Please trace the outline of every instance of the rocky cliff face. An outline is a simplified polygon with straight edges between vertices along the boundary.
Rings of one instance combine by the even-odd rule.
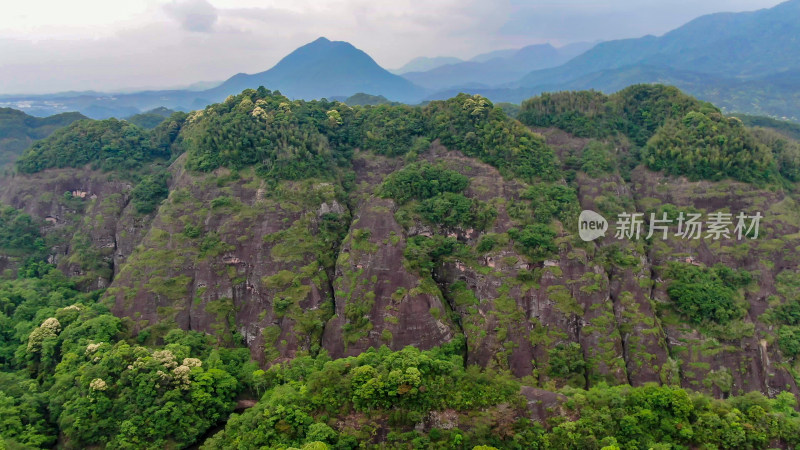
[[[138,216],[130,205],[131,184],[112,174],[80,169],[55,169],[30,175],[20,175],[3,180],[0,192],[0,202],[21,210],[41,220],[51,250],[50,262],[56,264],[64,273],[77,278],[82,286],[88,290],[108,287],[126,259],[148,230],[152,216]]]
[[[135,249],[108,292],[115,314],[132,319],[135,329],[158,335],[158,327],[171,324],[216,335],[225,344],[241,339],[251,348],[254,359],[265,363],[273,363],[306,352],[319,352],[322,329],[333,310],[331,281],[332,267],[340,242],[340,229],[346,231],[349,215],[338,188],[330,183],[307,182],[289,183],[270,188],[251,173],[233,175],[225,169],[201,177],[184,171],[179,160],[175,164],[174,182],[170,196],[161,207],[141,245]]]
[[[420,229],[408,230],[398,223],[394,213],[398,207],[393,200],[378,197],[379,187],[386,177],[403,166],[401,161],[359,153],[354,160],[356,190],[352,194],[355,216],[346,240],[337,261],[335,297],[336,313],[326,326],[323,345],[334,357],[357,354],[372,346],[388,345],[392,350],[411,345],[421,348],[430,348],[451,340],[462,332],[447,313],[449,306],[438,285],[430,278],[423,277],[405,264],[404,253],[409,236],[427,232]]]
[[[457,171],[471,179],[464,195],[494,207],[497,216],[485,230],[432,224],[398,214],[401,206],[379,194],[382,181],[405,165],[405,160],[356,152],[349,182],[291,181],[268,183],[249,169],[235,172],[222,168],[205,175],[185,170],[183,157],[173,163],[169,198],[151,215],[141,216],[129,206],[130,185],[107,174],[77,169],[55,169],[5,180],[0,200],[43,220],[45,233],[53,239],[53,261],[67,273],[81,277],[87,289],[107,287],[106,298],[116,315],[127,319],[132,329],[155,341],[169,325],[211,333],[226,345],[244,341],[255,359],[267,366],[302,354],[326,351],[335,357],[353,355],[384,344],[396,350],[409,345],[427,349],[464,336],[467,363],[502,368],[549,388],[570,384],[583,387],[598,383],[672,383],[722,396],[754,390],[770,393],[787,388],[798,393],[791,367],[776,345],[775,329],[760,317],[768,308],[781,302],[798,278],[800,218],[795,200],[785,193],[736,182],[693,182],[636,168],[626,180],[617,174],[592,177],[579,171],[575,179],[576,203],[555,211],[559,228],[554,240],[558,249],[545,257],[531,257],[511,237],[523,216],[542,214],[526,183],[504,178],[496,168],[435,144],[419,158]],[[632,241],[615,239],[612,233],[591,244],[577,238],[577,211],[590,208],[612,218],[615,213],[660,211],[667,206],[702,212],[763,212],[762,240],[687,240],[675,238]],[[667,269],[670,262],[711,267],[717,263],[751,272],[756,280],[740,292],[748,313],[724,327],[691,326],[671,305]],[[432,257],[425,270],[411,264],[407,252],[412,238],[434,236],[452,237],[462,250]],[[562,158],[588,143],[554,129],[539,130]]]
[[[797,275],[798,260],[798,207],[795,200],[785,194],[734,182],[689,182],[685,180],[667,178],[639,168],[633,173],[631,184],[640,210],[656,209],[664,205],[679,205],[707,213],[718,211],[760,213],[764,216],[757,240],[719,239],[684,240],[671,235],[666,241],[658,240],[649,246],[646,260],[652,272],[653,286],[650,297],[659,312],[658,316],[667,344],[670,360],[679,363],[681,384],[688,388],[714,391],[717,395],[755,390],[773,394],[788,387],[796,393],[796,383],[787,367],[776,363],[784,358],[779,351],[773,326],[765,322],[762,316],[770,306],[778,304],[785,295],[786,283]],[[684,323],[669,308],[665,268],[670,261],[690,262],[695,265],[711,266],[721,264],[727,267],[746,270],[755,275],[756,282],[744,289],[742,302],[747,308],[746,316],[723,329],[699,330]]]

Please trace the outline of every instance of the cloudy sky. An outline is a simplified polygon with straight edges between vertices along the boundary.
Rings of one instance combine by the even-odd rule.
[[[748,11],[777,5],[780,0],[527,0],[126,0],[28,0],[3,2],[0,11],[0,94],[23,93],[46,93],[73,90],[111,91],[185,86],[195,82],[221,80],[239,72],[253,73],[268,69],[291,50],[322,35],[333,40],[346,40],[370,54],[382,67],[399,67],[415,56],[455,56],[467,58],[486,51],[546,42],[558,45],[574,42],[617,39],[651,34],[660,35],[700,15],[723,11]]]

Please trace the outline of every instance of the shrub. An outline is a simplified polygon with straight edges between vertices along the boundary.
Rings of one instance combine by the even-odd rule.
[[[0,205],[0,249],[9,254],[18,255],[41,256],[39,255],[47,249],[44,240],[40,234],[39,225],[31,216],[20,211],[10,206],[6,206]]]
[[[154,211],[157,207],[169,194],[168,184],[169,172],[163,172],[158,174],[145,176],[134,188],[131,193],[132,201],[137,212],[141,214],[148,214]]]
[[[800,327],[794,326],[781,326],[778,331],[778,343],[782,353],[787,357],[794,358],[800,353]]]
[[[469,178],[455,171],[447,169],[441,166],[435,166],[428,163],[414,163],[388,176],[381,188],[381,195],[396,200],[399,204],[403,204],[413,199],[422,200],[429,199],[444,193],[459,193],[465,190],[469,183]]]
[[[576,223],[580,208],[577,193],[574,188],[568,186],[557,184],[552,185],[546,184],[536,184],[525,191],[521,197],[530,200],[533,211],[534,219],[539,223],[547,224],[555,218],[565,224]]]
[[[687,176],[691,179],[703,179],[718,180],[729,177],[740,181],[763,183],[774,179],[777,173],[776,165],[772,154],[768,148],[759,142],[749,133],[738,119],[724,117],[720,112],[709,112],[691,111],[681,118],[676,118],[666,122],[647,143],[642,156],[648,167],[654,170],[662,170],[670,174]]]
[[[560,343],[548,351],[549,359],[548,373],[552,376],[557,377],[567,377],[578,374],[583,374],[585,369],[585,363],[582,350],[580,344],[575,342],[571,342],[566,344]]]
[[[612,173],[616,167],[616,160],[613,153],[613,148],[611,144],[598,142],[593,140],[583,149],[580,159],[580,169],[585,172],[591,177],[597,178],[605,174]]]
[[[556,233],[546,225],[542,224],[526,225],[522,230],[513,229],[509,230],[510,237],[516,241],[522,252],[529,256],[535,260],[541,260],[545,259],[552,254],[559,250],[554,240]]]
[[[428,222],[449,227],[471,227],[482,230],[491,224],[497,216],[497,212],[493,207],[475,199],[470,199],[460,194],[447,192],[425,200],[417,206],[416,211]]]
[[[665,275],[673,280],[667,289],[668,294],[673,301],[676,309],[687,316],[692,322],[699,323],[709,321],[724,324],[732,320],[740,318],[745,312],[736,304],[736,288],[744,286],[749,283],[751,278],[750,274],[744,271],[736,271],[721,265],[708,269],[688,264],[671,263]]]

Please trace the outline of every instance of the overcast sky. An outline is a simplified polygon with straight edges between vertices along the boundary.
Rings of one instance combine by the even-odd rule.
[[[617,39],[651,34],[660,35],[696,17],[713,12],[754,10],[777,5],[779,0],[617,0],[599,1],[577,0],[390,0],[11,0],[0,6],[0,94],[21,93],[45,93],[72,90],[108,91],[185,86],[195,82],[221,80],[239,72],[254,73],[268,69],[290,51],[321,36],[349,42],[370,54],[378,63],[387,68],[399,67],[415,56],[454,56],[466,58],[491,50],[548,42],[558,45],[574,42]]]

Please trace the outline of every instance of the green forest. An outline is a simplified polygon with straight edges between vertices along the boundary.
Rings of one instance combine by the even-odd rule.
[[[249,360],[247,349],[218,347],[210,336],[172,328],[157,345],[141,335],[133,337],[125,324],[98,301],[98,294],[77,292],[73,283],[56,269],[43,268],[37,277],[4,281],[0,287],[2,303],[2,345],[0,349],[0,433],[7,448],[50,448],[59,440],[67,447],[151,448],[182,447],[199,441],[212,428],[226,420],[225,430],[202,442],[202,448],[355,448],[386,430],[385,445],[406,448],[471,448],[480,444],[502,448],[688,448],[704,445],[709,448],[764,448],[775,440],[800,446],[800,421],[796,398],[787,391],[770,400],[757,393],[720,400],[674,387],[649,385],[639,387],[598,385],[587,391],[573,388],[562,390],[564,404],[546,424],[519,417],[527,401],[519,392],[524,382],[504,373],[464,365],[461,341],[427,352],[409,347],[395,353],[384,347],[349,358],[333,360],[324,354],[304,357],[263,370]],[[444,428],[418,432],[413,426],[431,411],[455,411],[458,421]],[[230,416],[241,394],[261,398],[255,407]],[[363,416],[365,424],[334,429],[341,416]]]
[[[527,125],[544,127],[555,126],[580,137],[595,138],[623,137],[639,150],[636,157],[653,170],[686,176],[690,179],[720,180],[730,178],[746,182],[765,183],[776,182],[780,175],[791,174],[797,167],[797,148],[790,149],[791,155],[777,156],[784,151],[764,142],[761,134],[748,131],[741,119],[725,117],[718,108],[685,95],[676,88],[653,85],[639,85],[629,87],[611,95],[606,95],[596,91],[564,92],[543,95],[523,102],[518,119]],[[784,142],[790,140],[778,137],[778,141]]]
[[[526,449],[739,449],[800,448],[800,414],[795,385],[765,388],[729,381],[758,369],[800,380],[800,281],[795,258],[800,227],[794,195],[800,176],[800,146],[791,133],[770,123],[724,116],[718,108],[663,85],[635,85],[610,96],[592,91],[545,94],[525,101],[518,110],[467,93],[418,107],[359,98],[360,105],[328,100],[301,101],[260,86],[191,113],[154,113],[129,120],[78,120],[33,144],[18,158],[11,181],[23,195],[4,195],[0,215],[0,449],[54,448],[353,449],[359,448]],[[576,238],[577,216],[588,204],[607,214],[637,204],[670,214],[691,209],[692,192],[687,185],[714,199],[733,192],[773,212],[763,240],[701,249],[722,256],[718,264],[696,264],[700,249],[650,241],[587,243]],[[397,345],[400,310],[417,314],[402,326],[432,323],[448,338],[423,347]],[[70,181],[73,173],[123,190],[96,199],[74,194],[83,184],[54,193],[34,190],[51,179]],[[746,339],[749,350],[768,352],[774,366],[740,359],[735,367],[711,366],[710,359],[735,353]],[[337,323],[344,323],[342,346],[320,344]],[[550,144],[548,132],[568,135],[568,145]],[[269,301],[252,306],[236,302],[257,294]],[[275,271],[253,280],[248,271],[256,266]],[[123,313],[144,303],[153,315]],[[99,238],[86,231],[113,227],[114,233]],[[658,188],[677,204],[656,199]],[[371,309],[383,298],[387,303],[377,315]],[[626,197],[633,186],[648,195]],[[357,346],[372,336],[381,345]]]
[[[57,114],[46,118],[34,117],[11,108],[0,108],[0,167],[5,167],[14,162],[17,156],[29,147],[32,143],[47,137],[55,131],[72,123],[87,118],[78,112]]]
[[[98,301],[98,293],[82,293],[58,270],[44,266],[35,277],[22,277],[0,283],[2,342],[0,348],[0,433],[7,448],[49,448],[59,439],[67,447],[151,448],[182,447],[199,441],[212,428],[226,420],[225,430],[202,442],[202,448],[354,448],[389,430],[384,443],[404,448],[471,448],[480,444],[502,448],[688,448],[704,445],[709,448],[764,448],[775,440],[800,446],[800,418],[795,397],[787,391],[770,400],[757,392],[721,400],[669,386],[648,385],[639,387],[599,385],[587,390],[571,388],[563,390],[560,411],[545,424],[519,417],[527,401],[520,391],[525,382],[505,373],[463,365],[463,340],[427,352],[410,347],[394,352],[383,346],[355,357],[333,360],[324,354],[303,357],[263,370],[250,360],[247,349],[219,347],[208,335],[173,328],[156,344],[143,335],[133,336],[127,326]],[[456,411],[456,424],[419,433],[413,426],[431,411]],[[245,394],[261,399],[255,407],[233,415],[236,397]],[[333,430],[340,417],[362,415],[366,424]]]

